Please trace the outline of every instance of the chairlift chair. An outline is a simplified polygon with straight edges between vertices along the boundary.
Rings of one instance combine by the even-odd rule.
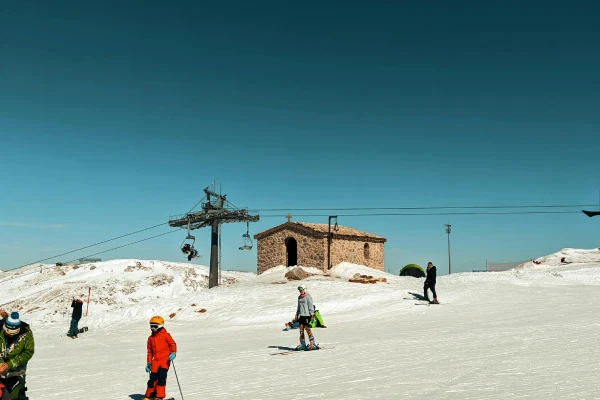
[[[186,237],[183,241],[181,245],[181,250],[183,253],[188,255],[188,261],[190,261],[194,258],[200,258],[201,256],[195,248],[194,249],[195,238],[194,236],[190,234],[190,223],[188,220],[188,233]],[[188,241],[191,240],[191,243],[186,243],[186,241]]]
[[[242,235],[243,241],[243,245],[238,249],[244,251],[248,251],[252,249],[253,247],[253,242],[249,234],[249,222],[247,222],[247,231],[246,233]]]

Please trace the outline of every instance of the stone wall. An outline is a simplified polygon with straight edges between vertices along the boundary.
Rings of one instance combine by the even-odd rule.
[[[260,274],[273,267],[280,265],[287,266],[287,255],[285,242],[287,238],[292,237],[297,241],[297,264],[303,266],[324,269],[326,265],[326,247],[322,243],[326,243],[326,239],[318,238],[318,235],[310,235],[293,231],[289,229],[284,229],[267,237],[257,240],[257,273]]]
[[[384,243],[366,242],[364,238],[356,238],[351,240],[345,239],[337,239],[334,237],[331,243],[331,259],[332,267],[342,262],[347,262],[355,264],[364,265],[379,270],[384,271]],[[325,257],[327,259],[327,242],[325,238]],[[368,251],[365,253],[365,244],[368,244]]]

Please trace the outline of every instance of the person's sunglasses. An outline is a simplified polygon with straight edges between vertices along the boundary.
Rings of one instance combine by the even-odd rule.
[[[157,324],[150,324],[150,328],[153,330],[157,330],[159,327],[159,325]]]

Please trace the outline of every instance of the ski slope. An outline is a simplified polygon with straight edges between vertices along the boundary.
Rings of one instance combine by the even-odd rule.
[[[207,267],[145,260],[117,260],[72,269],[63,267],[64,276],[49,266],[2,274],[0,301],[9,302],[32,324],[36,341],[36,352],[28,367],[28,394],[32,400],[90,398],[141,399],[147,379],[144,369],[149,317],[157,313],[166,318],[166,327],[178,344],[178,354],[167,383],[167,395],[180,399],[178,380],[185,399],[422,399],[599,398],[597,387],[600,296],[600,250],[565,249],[572,264],[564,265],[543,264],[535,267],[490,273],[463,273],[438,277],[437,290],[441,305],[416,305],[409,292],[422,294],[423,279],[400,277],[343,262],[326,275],[318,274],[304,281],[328,328],[314,328],[315,338],[326,350],[273,355],[298,344],[298,330],[282,331],[295,312],[298,282],[283,283],[287,267],[276,267],[259,276],[250,273],[222,271],[226,284],[209,290],[200,284],[207,275]],[[70,321],[70,298],[87,292],[88,285],[92,287],[89,315],[79,323],[90,328],[76,340],[64,336]],[[388,279],[386,283],[364,284],[347,282],[356,272]],[[185,280],[195,270],[197,285]],[[61,299],[44,301],[47,292]],[[125,270],[138,264],[145,268]]]

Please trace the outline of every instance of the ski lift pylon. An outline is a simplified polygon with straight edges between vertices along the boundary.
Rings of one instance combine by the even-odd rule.
[[[247,222],[247,231],[246,233],[242,235],[243,243],[243,244],[240,248],[239,246],[239,250],[246,251],[250,251],[253,247],[253,243],[251,238],[249,234],[249,222]]]

